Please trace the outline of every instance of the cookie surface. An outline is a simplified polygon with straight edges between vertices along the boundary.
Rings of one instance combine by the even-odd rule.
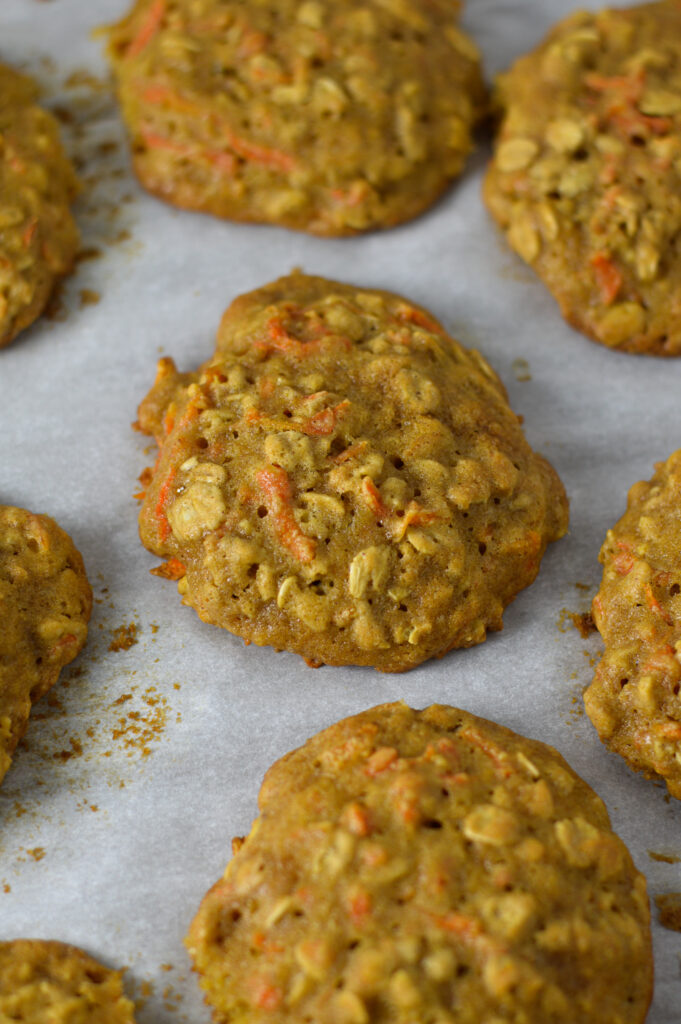
[[[593,618],[605,642],[605,653],[585,694],[586,710],[606,745],[624,757],[633,768],[664,779],[671,794],[681,800],[681,544],[681,451],[676,451],[666,462],[658,464],[652,480],[635,484],[629,491],[627,511],[608,533],[599,556],[604,568],[602,583],[593,603]]]
[[[27,1024],[134,1024],[133,1005],[123,994],[119,972],[104,967],[78,948],[57,942],[40,940],[17,940],[9,942],[0,942],[0,1020]]]
[[[268,222],[324,235],[343,235],[396,224],[426,210],[460,172],[471,145],[471,128],[482,112],[484,97],[478,50],[456,25],[459,0],[387,0],[370,4],[354,0],[261,0],[247,5],[235,0],[137,0],[127,17],[111,29],[109,46],[124,116],[131,137],[135,170],[142,183],[153,193],[177,205],[238,220]]]
[[[501,629],[503,607],[536,576],[546,544],[566,532],[567,503],[561,483],[550,465],[530,449],[498,378],[478,353],[464,349],[425,311],[396,296],[295,273],[236,300],[222,319],[215,357],[193,374],[178,374],[171,360],[162,360],[155,386],[140,407],[140,427],[155,436],[161,452],[148,483],[140,517],[140,534],[146,548],[170,561],[163,573],[180,579],[180,593],[204,620],[224,627],[252,642],[298,653],[314,663],[371,665],[385,671],[404,670],[450,649],[482,642],[488,629]]]
[[[678,246],[681,229],[681,4],[665,1],[632,8],[591,13],[579,12],[560,22],[536,50],[518,61],[499,81],[498,96],[504,115],[494,156],[484,187],[486,203],[515,251],[537,272],[558,302],[565,319],[603,345],[631,352],[668,356],[681,355],[681,263]]]
[[[57,680],[61,668],[75,658],[85,643],[92,599],[81,557],[70,539],[51,518],[0,504],[0,689],[0,781],[9,768],[12,754],[26,728],[32,703],[40,698]]]
[[[434,706],[420,713],[394,703],[381,706],[331,726],[276,763],[267,774],[259,798],[260,814],[245,842],[241,840],[223,878],[208,892],[190,929],[187,944],[217,1022],[316,1022],[477,1024],[481,1022],[642,1024],[651,997],[652,967],[646,887],[623,843],[612,831],[604,804],[553,749],[451,707]]]
[[[36,104],[37,88],[30,79],[0,64],[0,135],[2,142],[0,153],[0,346],[6,345],[23,329],[32,323],[42,312],[58,279],[69,272],[75,259],[79,235],[69,207],[78,189],[75,173],[62,148],[57,122],[51,115]]]

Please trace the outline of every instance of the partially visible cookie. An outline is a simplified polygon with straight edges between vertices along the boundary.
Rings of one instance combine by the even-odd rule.
[[[533,267],[555,297],[567,321],[609,348],[670,357],[681,354],[681,4],[665,1],[593,13],[579,11],[558,24],[536,50],[521,59],[498,81],[498,98],[504,117],[484,189],[486,203],[516,252]]]
[[[292,1024],[310,1020],[318,1024],[500,1024],[511,1021],[526,1024],[642,1024],[652,995],[652,958],[646,886],[622,841],[613,833],[604,804],[552,748],[454,708],[437,705],[420,712],[392,703],[336,723],[276,763],[267,774],[259,798],[260,814],[246,840],[239,840],[223,878],[208,892],[190,928],[187,944],[216,1021],[232,1024]]]
[[[12,754],[27,725],[32,703],[39,699],[57,680],[61,668],[73,660],[85,643],[92,602],[92,597],[81,557],[68,536],[51,518],[0,504],[0,781],[9,768]]]
[[[178,374],[171,360],[162,359],[155,385],[139,409],[140,427],[157,438],[161,453],[149,477],[139,522],[144,546],[169,561],[163,573],[178,579],[183,598],[204,620],[224,627],[251,642],[296,652],[313,663],[370,665],[385,671],[402,671],[449,650],[482,642],[488,630],[501,629],[503,609],[536,575],[547,544],[565,533],[568,501],[553,468],[529,447],[499,379],[481,356],[457,344],[430,314],[398,296],[295,273],[235,300],[222,320],[215,357],[192,374]]]
[[[608,532],[599,557],[605,568],[600,588],[593,602],[593,618],[605,642],[605,653],[585,694],[585,707],[602,740],[638,771],[663,777],[672,796],[681,799],[681,551],[681,449],[659,464],[651,481],[636,483],[629,491],[626,514]]]
[[[235,0],[136,0],[127,16],[110,30],[109,47],[124,117],[131,137],[135,172],[147,189],[174,204],[237,220],[267,222],[324,235],[342,235],[391,226],[425,211],[460,172],[472,146],[471,129],[483,112],[484,94],[478,49],[456,24],[459,0],[389,0],[368,4],[360,0],[265,0],[248,4]]]
[[[61,145],[57,122],[49,113],[36,104],[37,88],[29,78],[0,63],[0,347],[7,344],[41,314],[58,279],[71,271],[80,237],[69,208],[78,190],[75,172]]]
[[[78,948],[53,941],[21,939],[8,942],[0,942],[0,1021],[27,1024],[134,1024],[133,1005],[122,993],[121,973],[106,968]]]

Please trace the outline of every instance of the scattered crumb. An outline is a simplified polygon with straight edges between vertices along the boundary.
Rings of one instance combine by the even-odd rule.
[[[519,382],[531,381],[532,379],[528,362],[524,359],[520,358],[515,358],[512,363],[512,369],[516,379]]]
[[[582,638],[586,639],[592,634],[597,631],[591,612],[586,612],[582,613],[568,613],[573,625],[579,632]]]
[[[138,643],[138,634],[139,628],[137,623],[131,622],[132,623],[122,625],[116,628],[113,632],[113,637],[108,649],[109,651],[116,652],[130,649],[134,645]]]
[[[77,263],[98,259],[103,256],[102,250],[96,247],[92,246],[81,249],[77,254],[76,259]]]
[[[118,719],[118,727],[112,730],[112,740],[121,741],[129,756],[136,752],[147,758],[152,752],[149,744],[153,741],[160,739],[167,723],[168,713],[168,703],[165,697],[159,695],[155,686],[149,686],[140,699],[147,708],[140,710],[132,709]],[[119,706],[131,698],[132,694],[125,694],[110,706]]]
[[[591,590],[592,586],[588,584],[580,582],[576,582],[574,585],[576,589],[587,592]]]
[[[101,300],[101,296],[99,292],[86,288],[79,291],[80,302],[81,308],[90,305],[97,305]]]
[[[41,860],[45,857],[45,849],[39,846],[31,849],[26,849],[25,852],[37,862]]]
[[[7,894],[11,892],[11,886],[5,881],[3,881],[3,892]]]
[[[83,748],[81,743],[77,738],[73,736],[69,738],[70,748],[72,749],[66,749],[56,752],[52,755],[55,760],[59,760],[63,762],[67,762],[74,757],[80,757],[83,753]]]
[[[661,925],[666,928],[673,931],[681,932],[681,893],[675,892],[670,893],[666,893],[655,896],[655,902],[659,912],[659,920]]]
[[[650,850],[648,850],[648,854],[651,859],[658,862],[673,864],[681,863],[681,856],[673,854],[667,854]]]

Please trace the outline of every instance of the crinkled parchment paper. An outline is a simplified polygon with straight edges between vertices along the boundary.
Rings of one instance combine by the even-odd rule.
[[[0,937],[38,936],[76,943],[112,965],[127,965],[127,989],[142,1002],[141,1024],[209,1021],[181,942],[201,896],[225,868],[233,835],[244,834],[256,812],[256,794],[263,773],[274,759],[340,717],[398,697],[419,708],[435,701],[452,703],[555,745],[599,793],[655,894],[681,888],[681,834],[681,805],[667,798],[663,787],[636,776],[602,746],[582,710],[581,695],[601,650],[598,636],[581,637],[568,615],[587,611],[601,575],[596,556],[607,529],[623,511],[628,487],[681,444],[681,363],[607,352],[564,325],[549,295],[505,245],[480,204],[480,183],[488,149],[478,149],[463,178],[435,208],[410,225],[352,240],[319,240],[273,228],[231,224],[172,209],[143,194],[131,175],[116,108],[102,81],[106,73],[92,27],[123,14],[128,0],[0,0],[0,59],[31,70],[45,86],[45,101],[59,113],[87,186],[77,208],[86,252],[54,313],[0,354],[0,501],[51,513],[72,536],[83,553],[97,599],[88,647],[35,712],[24,744],[0,790]],[[180,603],[175,587],[148,574],[155,563],[136,538],[136,477],[149,460],[147,440],[129,428],[163,353],[187,370],[209,356],[220,313],[232,298],[297,266],[331,277],[402,293],[430,308],[463,343],[480,349],[500,374],[531,441],[557,467],[571,499],[571,533],[549,550],[537,581],[505,613],[505,630],[474,649],[456,652],[404,675],[384,676],[367,669],[309,668],[295,656],[252,647],[206,624]],[[538,41],[553,22],[577,6],[575,0],[469,0],[464,23],[483,49],[488,77]],[[679,1021],[681,935],[660,928],[655,915],[656,994],[649,1024]]]

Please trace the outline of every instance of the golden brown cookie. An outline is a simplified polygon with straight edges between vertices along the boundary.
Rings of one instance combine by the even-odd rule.
[[[346,1024],[500,1024],[511,1021],[526,1024],[642,1024],[652,993],[652,958],[646,886],[623,843],[612,831],[604,804],[554,749],[454,708],[436,705],[421,712],[390,703],[336,723],[276,763],[267,774],[259,798],[260,814],[247,838],[235,842],[235,854],[222,879],[208,892],[190,929],[187,944],[217,1022]]]
[[[605,642],[605,653],[585,694],[586,710],[603,741],[635,769],[663,777],[672,796],[681,798],[681,552],[681,449],[659,464],[651,481],[637,483],[629,490],[627,511],[608,533],[599,556],[604,568],[600,589],[593,602],[593,618]]]
[[[42,313],[57,280],[71,270],[80,237],[69,208],[78,188],[74,170],[61,145],[57,123],[53,117],[35,103],[38,89],[30,79],[0,64],[0,347],[7,344]]]
[[[21,939],[9,942],[0,942],[0,1019],[3,1023],[18,1022],[22,1024],[134,1024],[133,1005],[123,994],[120,973],[104,967],[78,948],[53,941]]]
[[[536,50],[519,60],[498,82],[498,100],[504,115],[484,190],[487,205],[514,249],[539,275],[557,300],[564,317],[574,326],[610,348],[662,356],[681,355],[681,15],[679,0],[667,1],[593,13],[579,11],[558,24]]]
[[[136,0],[129,14],[110,30],[109,53],[115,71],[123,113],[131,138],[135,169],[143,185],[158,196],[180,206],[238,220],[268,222],[324,235],[343,235],[390,226],[413,217],[431,205],[461,170],[472,145],[470,130],[483,111],[484,95],[478,50],[457,26],[458,0],[389,0],[368,4],[360,0],[268,0],[247,4],[234,0]]]
[[[462,349],[430,314],[398,296],[295,273],[236,300],[222,319],[215,356],[195,373],[178,374],[171,360],[161,360],[157,381],[139,409],[140,428],[155,436],[161,450],[148,484],[139,522],[144,546],[169,561],[161,573],[178,579],[182,597],[204,620],[224,627],[251,642],[297,652],[313,663],[370,665],[385,671],[402,671],[449,650],[482,642],[488,629],[501,629],[503,608],[535,577],[546,545],[566,532],[567,503],[561,483],[548,463],[529,448],[500,380],[477,352]]]
[[[0,781],[9,768],[13,751],[26,729],[32,703],[39,699],[57,680],[61,668],[75,658],[85,643],[92,602],[92,597],[81,557],[70,539],[51,518],[0,504]]]

